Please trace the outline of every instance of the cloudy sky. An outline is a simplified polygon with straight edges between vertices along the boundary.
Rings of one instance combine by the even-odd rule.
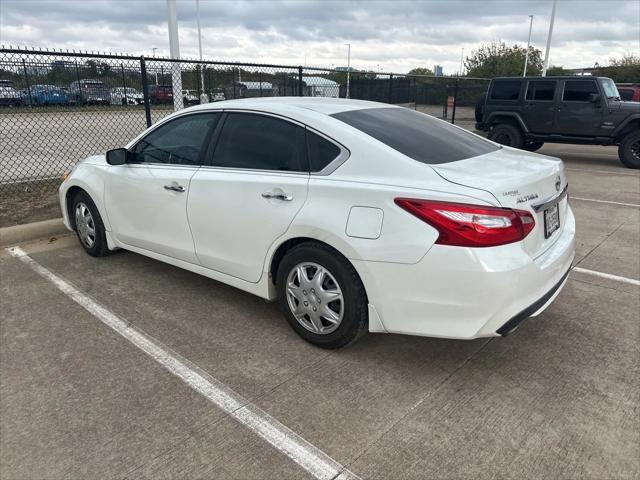
[[[551,0],[462,0],[386,1],[226,1],[200,0],[204,58],[209,59],[328,66],[346,65],[346,43],[351,43],[352,65],[357,68],[378,69],[402,73],[419,66],[443,65],[446,73],[455,73],[459,67],[461,49],[468,53],[484,42],[502,40],[508,43],[526,44],[528,31],[528,15],[534,14],[532,44],[544,51],[552,6]],[[165,0],[0,0],[0,44],[83,50],[121,52],[150,55],[154,46],[159,57],[168,53],[167,9]],[[640,54],[640,0],[559,0],[551,52],[551,64],[573,67],[592,66],[595,62],[607,65],[609,57],[622,55],[626,52]],[[179,37],[181,57],[197,58],[196,0],[178,0]]]

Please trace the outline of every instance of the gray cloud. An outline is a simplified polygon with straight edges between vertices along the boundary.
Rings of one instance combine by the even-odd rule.
[[[450,73],[458,69],[461,47],[468,53],[482,43],[498,39],[511,43],[525,43],[528,30],[528,14],[535,15],[532,43],[539,48],[544,49],[551,8],[551,0],[521,0],[339,1],[243,1],[235,2],[200,0],[205,56],[210,59],[245,60],[294,64],[303,63],[331,66],[345,64],[345,42],[351,42],[353,66],[364,68],[376,68],[378,64],[386,70],[405,71],[416,66],[443,64]],[[149,54],[152,47],[158,47],[158,53],[167,54],[166,0],[48,0],[1,0],[0,5],[0,43],[36,46]],[[636,0],[559,0],[551,56],[553,63],[574,67],[599,63],[606,64],[610,57],[640,50],[640,3]],[[178,0],[181,53],[187,57],[196,57],[197,49],[195,0]]]

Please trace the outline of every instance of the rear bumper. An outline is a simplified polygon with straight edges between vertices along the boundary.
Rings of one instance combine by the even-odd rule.
[[[364,283],[370,303],[378,314],[384,331],[394,333],[462,339],[469,339],[500,335],[511,330],[525,318],[539,314],[553,301],[562,288],[574,257],[575,245],[575,218],[568,207],[565,224],[556,242],[540,256],[534,259],[527,254],[519,243],[490,248],[472,249],[434,245],[417,264],[397,264],[381,262],[352,261]]]

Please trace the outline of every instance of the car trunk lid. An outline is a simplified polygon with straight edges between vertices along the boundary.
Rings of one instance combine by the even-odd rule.
[[[485,191],[490,192],[503,207],[531,211],[536,221],[536,226],[523,242],[525,250],[534,258],[541,254],[555,242],[563,229],[567,211],[567,201],[563,194],[567,185],[563,163],[558,159],[511,148],[505,147],[494,152],[460,161],[431,166],[441,177],[450,182]],[[560,225],[558,229],[547,237],[545,233],[545,211],[553,208],[557,203]],[[550,223],[553,217],[549,211],[548,216]]]

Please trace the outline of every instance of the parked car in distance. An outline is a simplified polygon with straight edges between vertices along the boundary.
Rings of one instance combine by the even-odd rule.
[[[106,105],[110,104],[110,93],[108,88],[104,85],[102,81],[95,79],[81,79],[71,83],[69,87],[69,94],[71,103],[83,105],[91,104]]]
[[[604,145],[618,145],[618,154],[622,163],[629,168],[640,168],[640,103],[621,101],[620,94],[612,80],[604,77],[567,76],[563,77],[546,77],[496,78],[491,81],[486,95],[479,98],[476,107],[476,129],[488,132],[488,138],[502,144],[531,151],[537,150],[546,142]]]
[[[183,95],[183,102],[185,106],[189,106],[196,105],[200,103],[199,99],[195,91],[191,90],[184,90],[182,91]]]
[[[210,97],[212,102],[222,101],[226,100],[225,93],[221,90],[215,90],[211,93]]]
[[[26,105],[37,106],[60,105],[67,105],[69,102],[69,98],[65,92],[61,88],[54,85],[34,85],[29,88],[22,91],[23,103]]]
[[[22,97],[18,91],[16,90],[13,82],[9,80],[0,80],[0,106],[9,107],[13,107],[18,106],[22,104]]]
[[[131,87],[116,87],[111,89],[110,94],[110,101],[111,105],[139,105],[144,103],[144,98],[142,93],[135,89]]]
[[[627,101],[640,102],[640,84],[625,83],[621,83],[616,85],[620,94],[620,96],[623,101]]]
[[[154,85],[149,88],[149,99],[152,104],[173,104],[173,91],[171,85]]]
[[[76,231],[82,246],[89,255],[101,256],[116,248],[127,249],[206,276],[271,300],[278,300],[288,322],[301,337],[326,349],[349,345],[368,331],[467,339],[505,335],[517,327],[524,318],[537,315],[549,305],[565,283],[574,255],[575,220],[567,199],[567,181],[562,160],[499,145],[434,117],[402,107],[358,100],[293,97],[271,97],[210,103],[185,109],[163,118],[124,147],[82,160],[59,187],[65,226]]]

